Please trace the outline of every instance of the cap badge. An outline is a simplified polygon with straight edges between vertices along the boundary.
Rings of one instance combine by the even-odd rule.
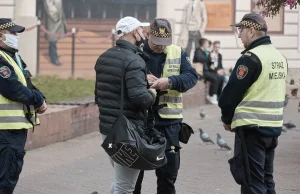
[[[159,33],[161,34],[165,34],[165,32],[166,28],[162,27],[159,28]]]

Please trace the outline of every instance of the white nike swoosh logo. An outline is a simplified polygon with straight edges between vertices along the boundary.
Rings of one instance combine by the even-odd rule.
[[[164,159],[164,157],[159,158],[158,156],[156,159],[158,161]]]

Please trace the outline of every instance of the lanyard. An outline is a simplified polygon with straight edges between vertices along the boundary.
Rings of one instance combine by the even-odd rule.
[[[18,53],[15,53],[15,58],[17,63],[19,67],[22,71],[25,76],[26,72],[23,67],[21,61],[20,57],[19,57]]]

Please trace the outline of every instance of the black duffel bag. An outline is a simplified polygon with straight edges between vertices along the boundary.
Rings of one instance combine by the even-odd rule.
[[[120,114],[106,138],[101,145],[114,162],[126,167],[134,169],[143,170],[151,170],[156,169],[161,167],[167,163],[167,159],[165,155],[166,144],[166,140],[161,133],[153,128],[148,129],[144,129],[141,127],[134,124],[123,115],[124,95],[124,68],[122,71],[123,76],[121,79],[121,103]]]

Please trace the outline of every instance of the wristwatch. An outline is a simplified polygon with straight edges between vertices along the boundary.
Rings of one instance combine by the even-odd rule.
[[[169,77],[168,80],[168,89],[172,89],[172,81]]]

